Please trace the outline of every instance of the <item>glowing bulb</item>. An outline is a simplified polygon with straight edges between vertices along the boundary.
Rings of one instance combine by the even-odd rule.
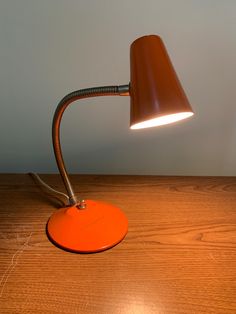
[[[162,116],[141,122],[135,124],[130,127],[132,129],[139,129],[146,128],[163,125],[175,122],[189,117],[193,115],[193,112],[180,112],[182,113],[171,114],[163,116]]]

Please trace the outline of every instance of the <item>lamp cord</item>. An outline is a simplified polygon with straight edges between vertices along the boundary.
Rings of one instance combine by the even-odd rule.
[[[63,196],[68,200],[69,200],[69,196],[64,193],[61,192],[54,189],[46,183],[40,178],[38,174],[34,173],[29,173],[29,175],[33,176],[38,182],[50,191]]]

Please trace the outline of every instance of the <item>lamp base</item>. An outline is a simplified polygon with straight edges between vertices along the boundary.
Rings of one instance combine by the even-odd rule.
[[[99,252],[110,248],[119,243],[125,236],[128,230],[128,220],[122,211],[117,207],[106,203],[90,200],[85,200],[86,205],[86,209],[79,209],[75,206],[62,208],[54,213],[49,219],[47,226],[48,237],[57,245],[62,248],[71,251],[85,253]]]

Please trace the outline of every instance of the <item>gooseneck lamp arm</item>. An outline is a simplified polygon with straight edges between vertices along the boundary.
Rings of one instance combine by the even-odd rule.
[[[54,152],[58,168],[64,184],[69,198],[70,205],[76,205],[80,206],[81,201],[78,201],[74,193],[73,188],[69,179],[66,169],[62,154],[62,151],[60,141],[60,126],[62,117],[64,112],[68,105],[77,100],[85,98],[101,96],[110,96],[114,95],[127,96],[129,95],[129,85],[121,85],[117,86],[107,86],[82,89],[72,92],[65,96],[59,103],[57,107],[53,118],[52,133],[53,144]]]

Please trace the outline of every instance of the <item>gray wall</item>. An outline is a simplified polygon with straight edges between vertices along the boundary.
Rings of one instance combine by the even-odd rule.
[[[65,114],[62,127],[62,141],[69,172],[76,173],[137,174],[189,175],[236,175],[236,1],[224,0],[177,0],[82,0],[1,0],[0,5],[0,104],[1,108],[0,123],[0,172],[57,172],[51,144],[51,122],[54,111],[59,100],[68,92],[81,88],[114,84],[125,84],[129,82],[129,46],[134,39],[146,34],[159,34],[163,39],[171,57],[172,61],[195,112],[194,117],[182,122],[157,128],[135,131],[129,130],[129,97],[114,97],[91,99],[75,103]]]

